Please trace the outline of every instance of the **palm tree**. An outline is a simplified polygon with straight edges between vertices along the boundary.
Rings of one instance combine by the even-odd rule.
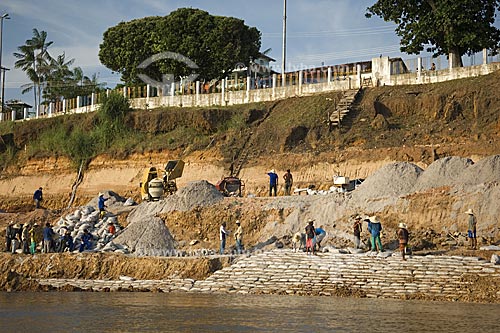
[[[48,73],[45,86],[44,93],[44,99],[51,101],[59,101],[68,94],[67,92],[71,89],[72,85],[73,72],[69,67],[74,63],[75,59],[71,59],[66,62],[65,53],[64,53],[54,58],[53,58],[48,66]]]
[[[41,98],[42,84],[47,77],[49,70],[49,65],[52,59],[47,51],[48,47],[54,42],[47,42],[47,33],[44,31],[39,32],[35,27],[33,30],[33,37],[25,42],[25,44],[18,47],[19,52],[15,52],[14,56],[18,59],[15,63],[15,68],[21,68],[27,75],[31,82],[30,84],[24,86],[23,93],[34,90],[35,104],[39,107],[41,103]]]

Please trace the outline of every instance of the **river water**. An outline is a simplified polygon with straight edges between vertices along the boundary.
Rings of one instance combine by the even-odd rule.
[[[1,292],[0,297],[0,332],[406,332],[500,332],[500,305],[430,302],[347,298],[262,295],[157,293],[91,293],[87,292],[9,293]]]

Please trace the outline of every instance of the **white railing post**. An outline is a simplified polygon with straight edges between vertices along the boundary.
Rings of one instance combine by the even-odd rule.
[[[125,85],[123,88],[123,97],[126,98],[127,98],[127,88]]]
[[[13,110],[12,109],[11,114],[12,119],[10,120],[15,121],[16,119],[16,112],[17,111]]]
[[[196,106],[199,106],[200,102],[200,88],[201,86],[200,81],[196,81],[195,84],[195,100]]]
[[[96,99],[96,95],[95,92],[92,92],[91,97],[91,106],[93,107],[95,104]]]
[[[488,53],[486,48],[484,48],[482,52],[483,58],[483,65],[487,65],[488,63]]]
[[[423,58],[419,57],[417,59],[417,82],[420,83],[422,82],[422,59]]]
[[[357,88],[361,88],[362,83],[361,70],[361,64],[357,64],[356,67],[357,83]]]
[[[24,111],[23,114],[23,119],[28,119],[28,113],[29,109],[26,107],[22,110]]]
[[[328,67],[327,72],[327,76],[328,84],[330,84],[332,80],[332,68],[330,67]]]
[[[449,71],[451,72],[453,69],[454,58],[455,58],[453,53],[449,53],[448,61],[449,63]]]
[[[53,102],[50,102],[49,105],[48,113],[48,117],[52,117],[53,111],[53,106],[54,106]]]
[[[273,101],[276,97],[276,93],[277,81],[277,74],[273,74],[272,81],[272,95]]]
[[[63,98],[62,105],[62,110],[63,114],[66,114],[66,110],[67,104],[66,99]]]
[[[302,94],[303,84],[303,76],[304,78],[303,72],[301,69],[298,73],[298,88],[299,94]]]
[[[226,79],[222,79],[221,82],[222,89],[221,92],[221,105],[225,105],[225,97]]]
[[[251,77],[249,76],[247,76],[246,81],[246,97],[245,102],[248,103],[250,102],[250,95]]]
[[[106,89],[106,96],[109,97],[110,93],[110,89]]]
[[[35,115],[36,119],[38,119],[40,115],[40,110],[39,105],[36,105],[35,108]]]

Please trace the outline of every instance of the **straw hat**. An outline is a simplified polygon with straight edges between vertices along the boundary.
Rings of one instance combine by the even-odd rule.
[[[400,223],[399,222],[398,227],[401,228],[407,229],[407,225],[404,223]]]
[[[240,224],[240,221],[238,220],[237,219],[235,223],[237,224]]]
[[[369,220],[373,223],[380,223],[380,220],[376,217],[378,216],[373,216],[369,217]]]
[[[311,224],[314,223],[315,220],[311,219],[307,219],[309,220],[307,222]]]
[[[465,214],[474,215],[474,213],[472,209],[470,207],[465,213]]]
[[[99,196],[103,196],[105,194],[103,192],[99,192]]]
[[[363,218],[359,215],[358,215],[353,219],[357,220],[361,220]]]
[[[15,229],[20,229],[20,225],[17,223],[12,227]]]
[[[270,173],[276,173],[275,170],[276,169],[272,169],[271,168]]]

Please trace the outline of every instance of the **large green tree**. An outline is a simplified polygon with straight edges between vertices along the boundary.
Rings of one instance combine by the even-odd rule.
[[[100,61],[107,67],[122,74],[122,80],[128,84],[139,82],[137,74],[145,74],[156,80],[160,80],[164,74],[173,74],[176,80],[194,73],[198,74],[200,80],[208,80],[221,78],[232,70],[238,62],[247,64],[259,55],[261,33],[255,28],[246,26],[243,20],[230,17],[214,16],[203,10],[187,8],[181,8],[164,17],[148,17],[127,22],[122,22],[116,26],[109,28],[104,34],[99,53]],[[179,54],[193,61],[199,67],[194,69],[182,61],[174,59],[158,59],[145,68],[138,68],[141,63],[150,57],[167,51]]]
[[[496,11],[500,6],[500,0],[378,0],[375,4],[367,9],[366,16],[378,15],[386,21],[397,23],[396,33],[401,37],[401,51],[410,54],[417,54],[424,50],[431,53],[435,56],[453,54],[453,67],[462,66],[461,55],[478,52],[485,48],[497,51],[500,41],[500,31],[493,25],[496,17]]]

